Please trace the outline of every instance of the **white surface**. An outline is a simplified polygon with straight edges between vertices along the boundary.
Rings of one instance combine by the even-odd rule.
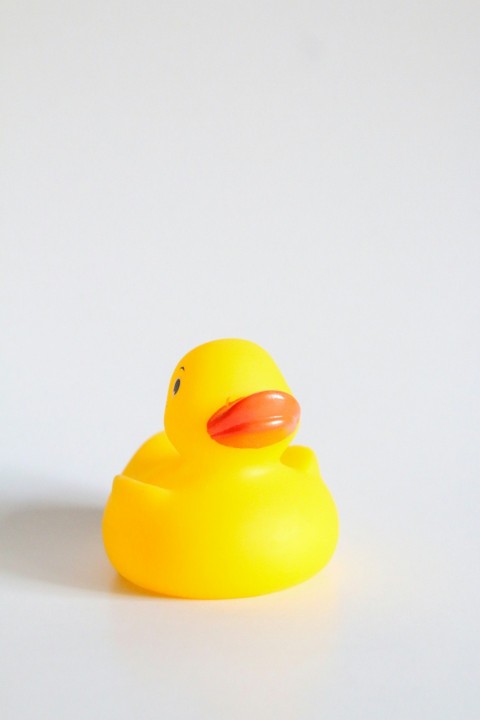
[[[4,2],[2,8],[2,363],[0,578],[0,703],[2,720],[52,718],[297,719],[478,718],[479,493],[479,59],[479,2],[145,2]],[[162,427],[163,397],[171,369],[181,354],[201,341],[222,336],[250,337],[271,351],[303,405],[303,425],[298,440],[314,447],[340,510],[342,530],[338,553],[324,573],[300,587],[269,597],[233,602],[180,602],[138,594],[117,578],[104,557],[99,532],[101,510],[113,477],[143,439]]]

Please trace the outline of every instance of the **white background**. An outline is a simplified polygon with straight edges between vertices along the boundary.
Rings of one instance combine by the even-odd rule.
[[[171,718],[175,720],[263,720],[479,718],[479,376],[480,4],[474,0],[419,1],[164,2],[2,0],[1,333],[0,703],[2,720]],[[255,339],[273,354],[304,409],[299,441],[314,447],[341,514],[341,541],[333,561],[323,573],[298,588],[262,598],[227,602],[191,602],[149,597],[117,578],[103,554],[99,522],[112,480],[141,441],[162,427],[164,396],[172,368],[182,354],[200,342],[225,335]]]

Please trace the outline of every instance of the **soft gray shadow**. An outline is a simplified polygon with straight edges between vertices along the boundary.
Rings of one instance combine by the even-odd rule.
[[[32,582],[122,598],[191,603],[208,601],[195,601],[168,597],[151,593],[128,582],[116,573],[106,557],[101,534],[102,508],[94,506],[40,503],[16,506],[0,518],[0,575],[7,575]],[[284,592],[257,598],[247,598],[241,602],[272,603],[271,597],[293,598],[305,594],[305,588],[320,584],[327,599],[332,594],[323,572],[320,577]],[[313,601],[317,595],[307,592],[305,596]]]
[[[66,505],[30,505],[14,509],[0,520],[0,573],[43,583],[94,592],[126,596],[155,597],[122,579],[110,565],[104,551],[101,535],[102,510],[98,507]]]

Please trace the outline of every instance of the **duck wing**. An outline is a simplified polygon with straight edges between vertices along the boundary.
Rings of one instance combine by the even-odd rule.
[[[144,482],[151,482],[152,475],[157,476],[168,470],[179,457],[177,452],[169,440],[165,432],[161,432],[154,435],[145,442],[134,455],[125,468],[122,475]]]

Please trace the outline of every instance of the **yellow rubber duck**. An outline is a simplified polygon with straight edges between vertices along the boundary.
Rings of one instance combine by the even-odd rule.
[[[142,446],[115,481],[103,517],[103,537],[109,559],[121,575],[141,587],[160,594],[188,598],[236,598],[273,592],[302,582],[320,570],[330,559],[337,543],[338,522],[335,504],[321,477],[313,450],[299,446],[288,447],[298,428],[300,408],[271,356],[254,342],[237,339],[224,339],[205,343],[185,355],[177,365],[170,381],[165,412],[165,432],[157,433]]]

